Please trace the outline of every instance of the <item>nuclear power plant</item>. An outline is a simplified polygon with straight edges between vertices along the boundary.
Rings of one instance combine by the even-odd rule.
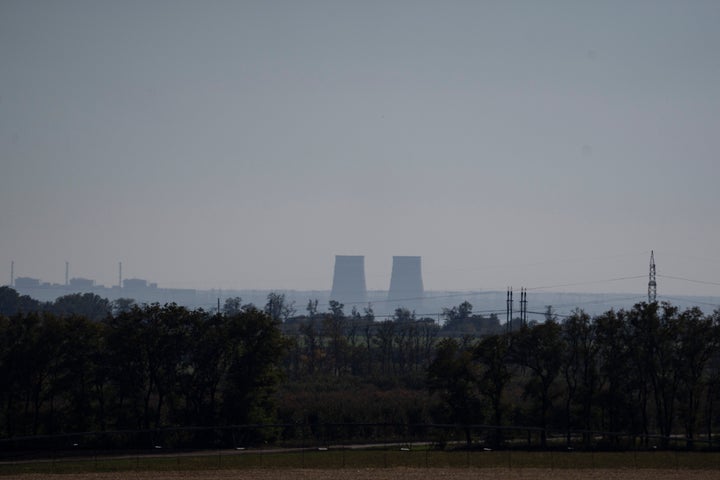
[[[352,255],[335,255],[335,262],[332,289],[330,299],[345,304],[361,304],[367,302],[367,295],[364,265],[364,256]]]

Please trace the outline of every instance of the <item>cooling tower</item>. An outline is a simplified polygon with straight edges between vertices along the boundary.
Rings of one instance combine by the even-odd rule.
[[[389,301],[397,302],[405,306],[416,304],[422,299],[424,292],[421,267],[421,256],[393,256],[392,274],[388,296]]]
[[[335,300],[348,306],[352,304],[363,304],[367,301],[367,297],[364,266],[364,256],[335,255],[335,261],[332,290],[330,299]]]

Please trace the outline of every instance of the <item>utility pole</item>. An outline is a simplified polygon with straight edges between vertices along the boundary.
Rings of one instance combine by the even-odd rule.
[[[520,302],[521,312],[520,319],[521,317],[521,325],[526,326],[527,324],[527,289],[523,287],[521,289],[521,298]]]
[[[654,251],[651,250],[651,253],[649,269],[648,295],[648,303],[651,304],[656,302],[657,289],[656,276],[656,267],[654,259]]]
[[[512,331],[512,324],[513,302],[513,298],[512,287],[508,287],[507,291],[506,300],[506,328],[508,334]]]

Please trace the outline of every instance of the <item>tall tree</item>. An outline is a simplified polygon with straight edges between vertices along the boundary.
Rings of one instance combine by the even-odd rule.
[[[219,423],[219,391],[221,382],[226,376],[230,360],[230,343],[228,338],[227,315],[210,315],[202,311],[190,311],[187,315],[186,325],[187,331],[185,338],[185,354],[181,359],[177,385],[181,394],[185,399],[184,411],[178,419],[186,425],[214,425]]]
[[[553,320],[548,320],[543,323],[528,327],[524,326],[515,334],[513,346],[513,356],[516,362],[529,370],[530,375],[525,385],[525,394],[536,401],[536,415],[541,432],[541,445],[546,447],[547,435],[548,417],[553,400],[556,396],[552,389],[561,367],[560,355],[564,347],[561,335],[561,326]]]
[[[630,431],[638,429],[635,412],[639,409],[632,407],[637,404],[631,398],[634,387],[634,373],[629,367],[632,363],[632,345],[628,340],[626,332],[626,313],[623,309],[617,312],[610,310],[594,318],[594,329],[597,342],[597,355],[599,376],[598,393],[598,401],[602,411],[602,420],[601,429],[610,432],[618,432],[629,427]],[[611,441],[617,443],[619,438],[613,434]]]
[[[231,344],[231,352],[230,363],[223,393],[223,408],[225,420],[233,424],[272,422],[275,418],[276,412],[274,394],[282,377],[281,366],[281,359],[287,349],[287,344],[278,327],[279,323],[266,314],[255,309],[248,309],[228,319],[228,337]]]
[[[705,391],[705,404],[704,408],[705,428],[709,447],[713,447],[713,434],[714,420],[716,416],[716,411],[715,407],[720,398],[720,348],[716,348],[711,355],[707,363],[706,376],[704,381]],[[711,343],[720,344],[720,307],[714,311],[710,317],[712,324],[711,339]]]
[[[633,346],[632,353],[635,369],[637,386],[642,412],[643,434],[648,435],[650,428],[650,412],[647,407],[648,401],[654,401],[655,421],[662,437],[663,446],[667,445],[675,415],[676,397],[679,379],[679,373],[674,362],[676,345],[674,340],[677,327],[677,308],[665,303],[661,306],[655,302],[650,304],[644,303],[637,304],[628,313],[628,334]]]
[[[713,324],[712,316],[706,316],[696,307],[683,311],[677,320],[677,328],[675,368],[679,371],[679,382],[677,394],[679,413],[683,423],[689,448],[693,448],[701,407],[700,403],[705,382],[706,369],[713,354],[720,346]]]
[[[268,316],[275,321],[286,321],[295,314],[296,310],[294,306],[294,301],[290,302],[287,301],[285,294],[272,292],[267,295],[267,300],[264,311]]]
[[[474,360],[478,362],[480,369],[478,380],[480,392],[489,399],[492,412],[492,420],[494,425],[499,426],[503,425],[503,395],[506,387],[512,376],[508,362],[510,353],[509,338],[504,335],[490,335],[481,339],[477,344],[473,353]],[[499,446],[502,441],[502,430],[497,428],[493,440],[494,445]]]
[[[592,407],[598,385],[597,360],[597,343],[595,339],[595,332],[590,316],[584,311],[577,309],[562,324],[562,336],[566,347],[562,353],[562,374],[565,381],[565,421],[567,433],[567,442],[570,443],[570,433],[571,429],[582,427],[586,432],[592,428]],[[590,441],[590,436],[585,434],[586,443]],[[577,405],[575,413],[572,409]]]
[[[242,307],[242,300],[240,296],[231,297],[226,299],[223,305],[222,311],[224,315],[229,316],[237,314],[241,311]]]
[[[469,425],[481,422],[482,418],[481,398],[478,391],[477,377],[474,366],[472,349],[453,339],[449,338],[441,341],[438,345],[435,358],[428,370],[428,385],[431,392],[438,392],[443,401],[446,421],[460,425],[464,425],[467,447],[471,445],[472,439]]]
[[[323,330],[325,335],[329,341],[329,351],[331,362],[331,373],[336,376],[341,374],[345,370],[348,345],[347,346],[346,329],[347,320],[343,311],[344,305],[334,300],[330,300],[329,305],[330,314],[325,315],[323,322]]]

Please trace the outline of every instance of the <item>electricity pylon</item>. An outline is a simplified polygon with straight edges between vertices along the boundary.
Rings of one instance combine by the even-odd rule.
[[[651,304],[656,302],[657,291],[656,274],[656,268],[654,258],[654,253],[651,249],[651,253],[649,269],[648,295],[648,303]]]

